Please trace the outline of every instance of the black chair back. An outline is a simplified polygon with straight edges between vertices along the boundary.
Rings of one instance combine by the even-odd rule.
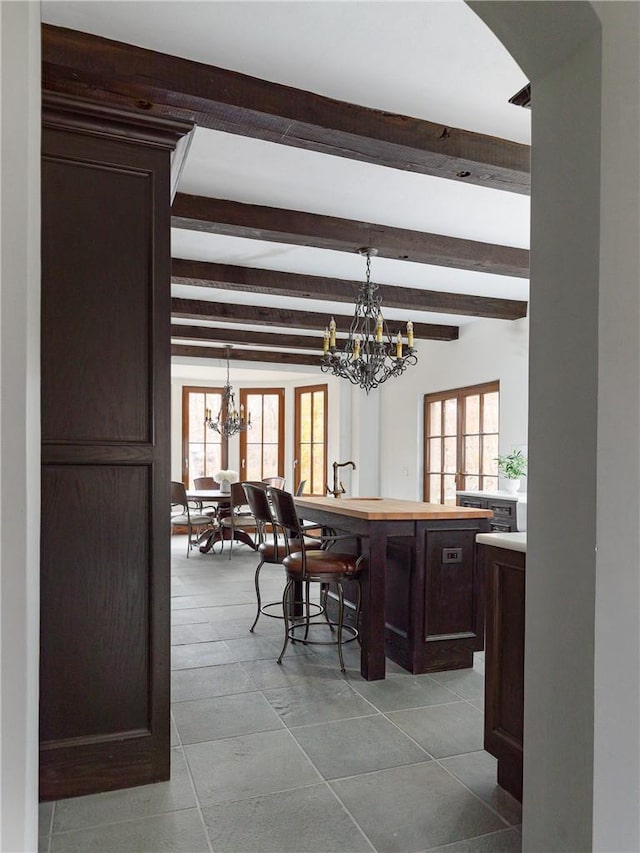
[[[266,487],[263,483],[259,485],[253,482],[244,482],[242,484],[248,505],[253,516],[259,521],[266,524],[272,524],[272,516],[266,492]]]
[[[267,496],[271,503],[271,507],[273,518],[276,523],[282,530],[287,538],[291,538],[299,540],[303,539],[300,520],[298,516],[293,496],[285,490],[267,487]]]
[[[186,489],[183,482],[171,481],[170,494],[170,502],[172,506],[182,506],[185,512],[188,512],[188,502],[186,494]]]

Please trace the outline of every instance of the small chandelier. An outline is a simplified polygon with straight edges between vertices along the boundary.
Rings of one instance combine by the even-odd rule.
[[[377,255],[377,249],[361,248],[358,252],[366,257],[366,280],[360,287],[355,306],[355,313],[342,351],[338,350],[336,344],[336,323],[333,317],[325,329],[321,365],[322,371],[347,379],[353,384],[358,385],[368,393],[391,377],[401,375],[409,365],[417,364],[417,354],[414,348],[413,324],[410,320],[406,325],[407,347],[403,352],[403,339],[400,330],[395,338],[390,335],[381,311],[382,298],[378,291],[378,286],[370,281],[371,256]]]
[[[227,380],[222,395],[221,406],[216,418],[212,417],[211,409],[205,409],[205,425],[214,430],[224,437],[228,437],[251,428],[251,414],[245,421],[244,407],[241,403],[239,412],[236,408],[234,394],[229,379],[229,367],[230,347],[226,347],[227,369]]]

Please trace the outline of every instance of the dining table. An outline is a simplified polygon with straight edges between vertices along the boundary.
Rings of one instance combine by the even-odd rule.
[[[340,540],[340,551],[350,549],[365,556],[365,567],[360,580],[361,608],[359,631],[361,646],[361,675],[368,680],[385,679],[385,654],[412,672],[426,672],[469,667],[473,665],[473,653],[484,648],[484,611],[483,580],[476,556],[475,535],[489,530],[490,510],[380,497],[351,497],[301,496],[295,498],[296,507],[303,520],[352,534],[354,539]]]
[[[201,553],[209,553],[217,542],[222,542],[232,537],[236,540],[255,548],[255,542],[244,530],[218,526],[202,533],[198,540],[199,549]],[[230,492],[212,489],[187,490],[187,500],[198,502],[202,505],[208,502],[218,504],[219,517],[223,516],[230,506],[231,497]]]

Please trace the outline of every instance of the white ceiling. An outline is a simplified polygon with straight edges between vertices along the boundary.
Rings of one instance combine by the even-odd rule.
[[[101,2],[48,2],[42,2],[43,21],[215,65],[347,101],[526,143],[530,142],[530,111],[508,104],[508,99],[528,82],[521,70],[476,15],[462,2],[244,2],[240,0],[197,2]],[[397,170],[273,143],[197,128],[181,178],[179,191],[336,216],[524,248],[529,248],[529,197]],[[338,252],[173,229],[172,254],[177,257],[360,280],[365,272],[362,257]],[[380,283],[515,299],[528,299],[527,280],[377,258],[372,261],[372,278]],[[283,298],[173,285],[175,296],[279,306]],[[287,307],[348,314],[348,306],[323,301],[286,300]],[[461,325],[481,319],[414,312],[413,321]],[[196,364],[213,380],[220,378],[219,369]],[[387,319],[409,319],[396,310],[386,309]],[[187,369],[182,358],[173,371]],[[262,369],[260,379],[271,378]]]

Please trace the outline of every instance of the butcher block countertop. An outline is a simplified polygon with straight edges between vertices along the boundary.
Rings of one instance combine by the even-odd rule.
[[[349,517],[370,520],[431,520],[477,518],[488,518],[493,516],[493,511],[468,507],[449,506],[402,499],[370,497],[321,497],[303,496],[295,498],[296,506],[304,516],[304,510],[318,509]],[[314,520],[310,514],[309,520]]]

